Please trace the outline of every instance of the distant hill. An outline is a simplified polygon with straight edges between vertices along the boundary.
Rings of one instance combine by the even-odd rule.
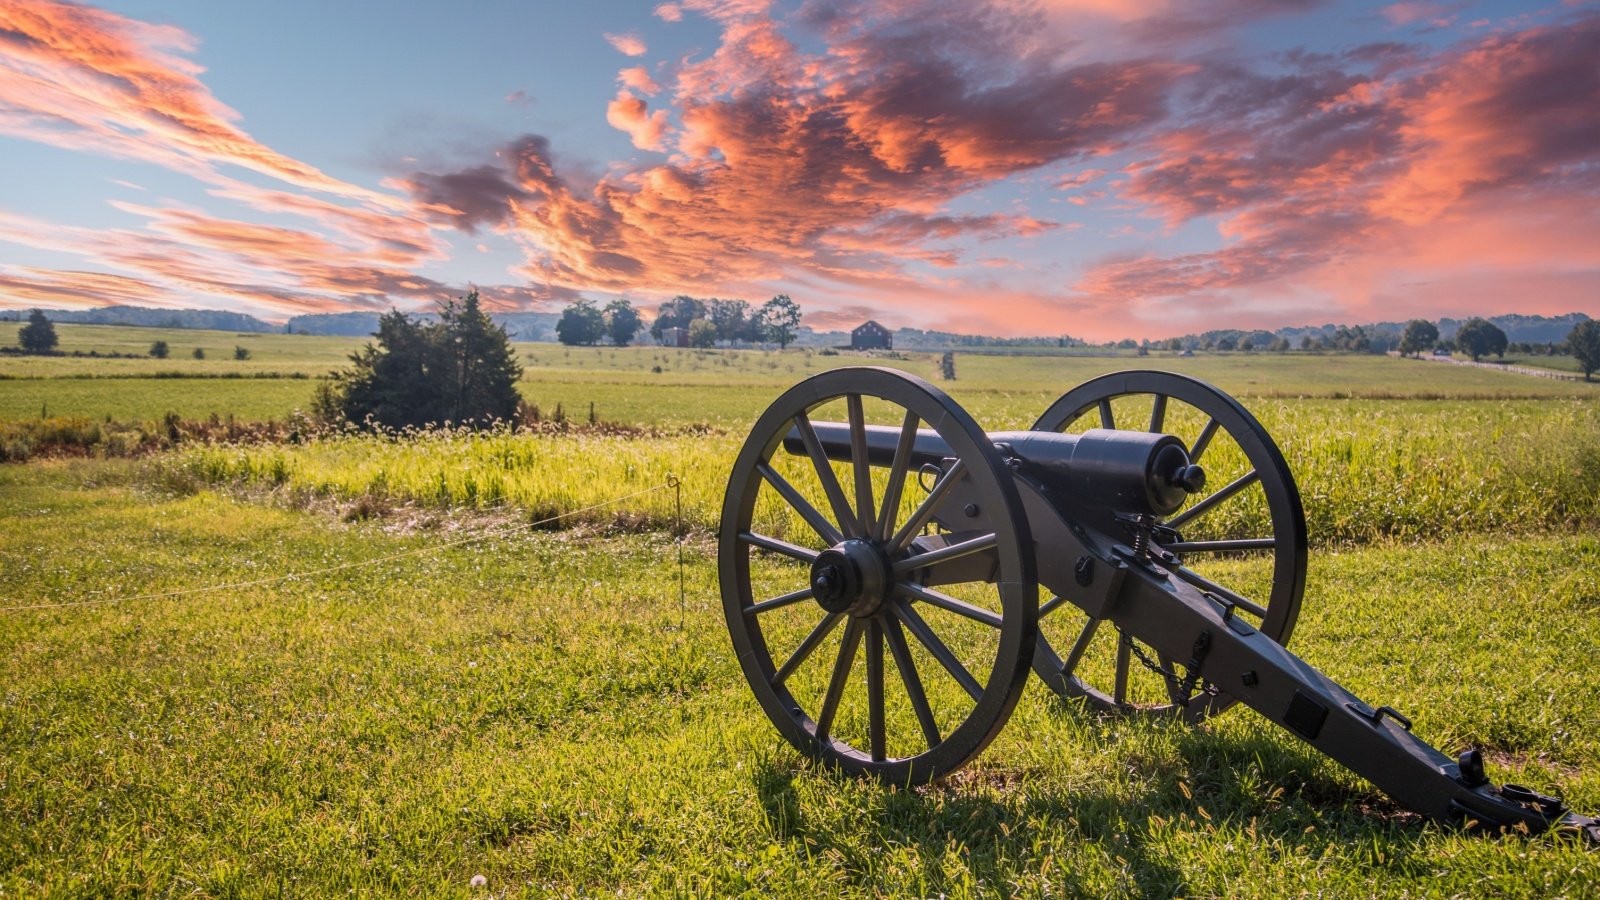
[[[83,310],[51,309],[42,310],[51,321],[61,323],[216,330],[250,333],[267,333],[281,331],[280,327],[246,314],[206,309],[167,309],[130,306],[110,306]],[[0,310],[0,320],[20,320],[27,317],[29,309],[16,310]]]
[[[1408,322],[1380,322],[1351,326],[1330,324],[1281,328],[1275,331],[1224,329],[1178,336],[1186,346],[1199,346],[1225,338],[1231,338],[1237,342],[1248,336],[1257,346],[1264,346],[1263,337],[1270,339],[1285,338],[1292,347],[1299,348],[1304,338],[1334,339],[1341,329],[1359,327],[1371,341],[1374,352],[1395,348]],[[1511,314],[1487,317],[1489,321],[1506,333],[1508,342],[1542,344],[1564,342],[1574,325],[1591,318],[1581,312],[1552,317],[1535,315]],[[1435,322],[1442,339],[1452,339],[1466,319],[1444,318]],[[1169,338],[1152,343],[1165,344]]]
[[[346,312],[295,316],[288,320],[284,328],[291,333],[312,335],[369,336],[376,332],[380,315],[376,312]],[[491,320],[505,328],[513,341],[552,342],[556,340],[555,326],[560,317],[559,313],[525,312],[509,313],[490,313]],[[437,320],[437,315],[427,313],[415,317],[427,321]]]
[[[900,328],[892,331],[893,348],[899,350],[940,350],[967,347],[1040,347],[1081,346],[1084,342],[1075,338],[1039,337],[1006,338],[980,335],[968,335],[911,328]],[[848,347],[852,341],[849,331],[817,331],[803,325],[797,332],[794,345],[804,347]]]

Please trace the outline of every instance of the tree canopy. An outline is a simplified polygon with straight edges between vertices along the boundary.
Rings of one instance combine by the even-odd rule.
[[[1507,336],[1502,330],[1484,318],[1473,318],[1462,325],[1456,336],[1456,343],[1462,351],[1468,353],[1475,362],[1488,355],[1504,356],[1508,345]]]
[[[1431,322],[1425,320],[1417,319],[1409,322],[1403,332],[1398,349],[1402,355],[1416,355],[1433,348],[1439,340],[1438,328]]]
[[[365,427],[399,428],[449,424],[481,427],[514,418],[520,398],[515,385],[522,372],[503,328],[494,324],[482,309],[476,290],[463,298],[442,304],[438,322],[425,324],[393,309],[379,319],[376,345],[369,344],[350,356],[353,368],[335,374],[335,383],[318,401],[324,415],[336,416]]]
[[[626,299],[619,298],[608,304],[603,312],[605,329],[613,344],[620,346],[627,346],[643,327],[643,321],[639,314]]]
[[[607,329],[604,315],[590,299],[580,298],[566,308],[556,326],[557,337],[560,342],[567,345],[594,345],[605,337]]]
[[[1600,320],[1590,319],[1577,324],[1568,335],[1567,342],[1572,354],[1578,362],[1586,381],[1594,371],[1600,370]]]
[[[800,307],[786,293],[775,296],[760,307],[755,316],[755,320],[762,339],[778,343],[782,349],[793,340],[801,318]]]
[[[47,353],[55,349],[59,341],[53,324],[40,309],[32,309],[29,314],[28,321],[18,332],[18,342],[23,351],[29,353]]]

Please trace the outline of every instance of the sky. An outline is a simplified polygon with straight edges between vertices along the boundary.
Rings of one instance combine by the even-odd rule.
[[[558,311],[574,300],[625,298],[646,309],[676,294],[761,301],[786,292],[816,329],[852,327],[870,316],[888,325],[999,335],[1156,338],[1194,331],[1521,313],[1600,315],[1600,2],[1266,0],[679,0],[675,2],[347,2],[168,0],[91,4],[0,0],[0,308],[130,305],[238,310],[276,321],[301,313],[428,308],[475,286],[494,309]]]

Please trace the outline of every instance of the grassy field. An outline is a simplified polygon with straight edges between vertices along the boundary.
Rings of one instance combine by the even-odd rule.
[[[282,418],[311,405],[316,379],[342,367],[364,339],[286,335],[253,335],[173,329],[60,325],[62,351],[143,353],[153,340],[168,340],[173,355],[167,360],[0,356],[0,420],[36,417],[42,409],[52,416],[114,417],[124,421],[158,420],[169,413],[199,419],[213,414],[253,419]],[[1024,356],[957,353],[957,380],[943,385],[997,428],[1025,427],[1064,390],[1102,373],[1131,368],[1151,368],[1188,373],[1244,398],[1485,399],[1593,398],[1600,388],[1466,367],[1454,367],[1376,356],[1281,354],[1221,354],[1181,358],[1161,352],[1144,358],[1126,354]],[[888,358],[800,351],[687,350],[646,346],[623,348],[569,348],[547,344],[517,344],[516,351],[526,370],[521,393],[548,414],[559,405],[568,416],[585,417],[592,403],[601,419],[662,426],[697,424],[742,428],[780,391],[808,374],[843,365],[883,364],[938,380],[938,353],[907,353]],[[0,323],[0,346],[14,341],[15,323]],[[235,343],[251,350],[251,360],[230,358]],[[205,361],[189,358],[196,345],[207,349]]]
[[[569,532],[504,536],[302,580],[93,606],[6,612],[0,626],[5,688],[0,713],[0,890],[19,896],[324,894],[462,896],[725,894],[780,895],[1591,896],[1600,881],[1600,856],[1554,837],[1476,837],[1420,824],[1357,779],[1241,710],[1201,728],[1098,720],[1032,686],[1010,725],[974,767],[941,787],[897,793],[807,767],[766,725],[727,650],[708,546],[690,545],[685,603],[679,606],[672,542],[660,533],[580,536]],[[1600,702],[1587,661],[1600,637],[1600,542],[1592,538],[1464,536],[1426,546],[1383,545],[1316,555],[1297,650],[1365,697],[1407,710],[1422,735],[1443,746],[1486,745],[1497,777],[1562,790],[1577,808],[1600,808]],[[9,607],[194,588],[426,549],[463,533],[342,524],[316,511],[151,490],[133,463],[51,462],[0,468],[0,593]]]
[[[1201,726],[1102,720],[1031,685],[1011,723],[976,764],[938,787],[893,792],[806,765],[764,719],[728,647],[710,538],[730,464],[752,420],[782,389],[818,370],[865,361],[849,355],[520,345],[527,400],[579,423],[564,432],[325,437],[295,444],[193,445],[139,459],[39,460],[0,468],[0,897],[165,895],[656,896],[1592,896],[1600,891],[1600,853],[1551,836],[1469,836],[1427,824],[1244,709]],[[1027,427],[1064,390],[1105,370],[1176,367],[1237,393],[1282,446],[1303,492],[1315,550],[1294,649],[1367,700],[1400,708],[1442,750],[1484,746],[1494,779],[1561,791],[1579,811],[1600,812],[1600,693],[1592,685],[1600,625],[1600,397],[1591,386],[1375,356],[1036,357],[960,354],[951,392],[990,429]],[[192,378],[154,378],[142,360],[0,358],[0,420],[52,415],[281,417],[310,397],[313,379],[221,377],[231,365],[318,376],[360,342],[269,335],[250,361],[168,359]],[[1264,510],[1248,491],[1196,537],[1257,534]],[[678,595],[675,491],[661,488],[669,472],[682,479],[686,590]],[[1245,464],[1220,438],[1206,464],[1219,484]],[[62,326],[63,339],[144,342],[128,330]],[[763,530],[797,535],[803,528],[770,504],[757,506]],[[640,496],[573,516],[558,530],[528,524],[639,491]],[[933,378],[934,354],[879,361]],[[811,625],[805,605],[779,611],[794,639]],[[796,689],[821,693],[827,671],[808,662]],[[793,573],[763,561],[753,577],[776,585]],[[1171,430],[1189,437],[1200,421],[1173,411]],[[1118,422],[1137,422],[1149,409],[1118,404]],[[602,426],[583,426],[591,401]]]

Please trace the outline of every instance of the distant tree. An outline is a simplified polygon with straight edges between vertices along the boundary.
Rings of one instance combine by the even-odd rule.
[[[614,344],[618,346],[627,346],[644,326],[639,314],[626,299],[618,298],[607,305],[603,312],[603,318],[606,331]]]
[[[1398,349],[1402,356],[1411,355],[1418,355],[1434,346],[1439,337],[1437,327],[1431,322],[1425,320],[1417,319],[1409,322],[1403,332]]]
[[[200,347],[196,347],[192,353],[192,357],[197,360],[201,360],[205,359],[205,350]]]
[[[1287,338],[1282,337],[1278,337],[1273,340],[1268,349],[1273,352],[1287,352],[1290,348],[1290,343]]]
[[[1169,339],[1166,343],[1166,348],[1171,351],[1178,352],[1184,349],[1183,339],[1176,337]]]
[[[1230,335],[1222,337],[1216,341],[1215,346],[1218,351],[1231,351],[1235,349],[1237,345],[1235,338]]]
[[[657,316],[650,329],[651,336],[659,341],[667,329],[674,328],[688,329],[694,320],[704,318],[706,314],[705,304],[701,301],[685,295],[680,295],[662,303],[658,310]]]
[[[233,354],[233,359],[240,361],[249,360],[251,357],[251,351],[243,346],[235,346]]]
[[[948,381],[952,381],[956,380],[956,374],[955,355],[953,351],[945,351],[941,358],[941,373],[944,380]]]
[[[1577,324],[1568,335],[1566,340],[1587,381],[1592,373],[1600,369],[1600,320],[1589,319]]]
[[[34,309],[29,312],[28,323],[18,330],[18,341],[22,350],[27,353],[48,353],[58,345],[59,340],[53,324],[40,309]]]
[[[566,308],[556,326],[556,332],[560,342],[569,345],[592,345],[598,343],[604,336],[606,331],[603,313],[589,299],[579,299]]]
[[[1252,338],[1247,336],[1239,342],[1239,350],[1246,352],[1252,352],[1255,348],[1255,344]]]
[[[159,359],[167,359],[171,351],[168,344],[165,340],[158,340],[153,342],[148,352],[149,356]]]
[[[714,346],[717,339],[718,333],[715,325],[707,319],[699,318],[689,323],[688,332],[688,338],[691,346],[699,348],[706,348]]]
[[[746,301],[736,300],[712,299],[707,306],[707,317],[716,329],[718,339],[730,343],[736,342],[744,338],[749,332],[750,305]]]
[[[1316,344],[1313,338],[1310,334],[1303,334],[1301,340],[1300,345],[1300,349],[1305,350],[1311,350],[1315,348]]]
[[[1504,356],[1507,346],[1507,338],[1504,332],[1492,323],[1482,318],[1473,318],[1461,326],[1456,335],[1456,342],[1460,349],[1470,355],[1475,362],[1488,355]]]
[[[461,299],[443,303],[437,323],[423,323],[393,309],[379,318],[376,346],[369,344],[350,356],[352,368],[335,374],[335,382],[317,401],[324,414],[360,425],[399,428],[449,423],[478,427],[513,419],[519,399],[515,385],[522,372],[503,328],[492,323],[482,308],[476,290]]]
[[[1441,339],[1435,343],[1434,348],[1435,352],[1440,352],[1448,354],[1456,352],[1457,347],[1456,342],[1451,339]]]
[[[778,294],[761,306],[754,317],[761,334],[761,339],[778,343],[784,349],[793,339],[801,318],[801,309],[787,294]]]

